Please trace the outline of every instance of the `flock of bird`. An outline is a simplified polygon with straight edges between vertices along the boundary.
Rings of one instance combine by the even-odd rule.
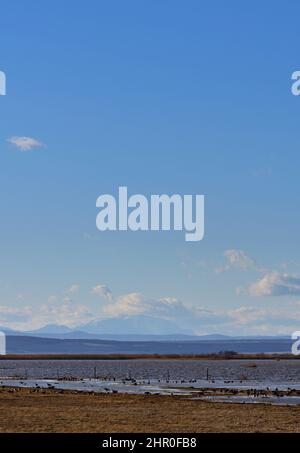
[[[192,384],[195,384],[200,381],[203,383],[203,379],[199,380],[195,379],[179,379],[171,380],[168,372],[168,376],[164,379],[160,378],[155,380],[155,384],[170,384],[175,385],[190,384],[191,388],[195,389],[199,396],[203,396],[220,394],[224,394],[230,396],[236,396],[236,395],[256,398],[279,397],[294,395],[295,396],[300,396],[300,391],[290,388],[284,391],[277,388],[273,389],[266,387],[265,389],[249,388],[244,389],[228,387],[209,387],[201,388],[193,387]],[[46,387],[35,383],[35,386],[30,391],[46,390],[50,390],[54,389],[58,391],[64,391],[58,388],[59,381],[78,381],[78,378],[62,376],[55,382],[47,382]],[[138,380],[132,377],[129,372],[129,376],[118,381],[124,385],[141,386],[154,384],[154,382],[149,379]],[[118,382],[117,377],[105,376],[95,376],[94,380],[105,382]],[[106,393],[116,394],[120,391],[106,386],[100,389]],[[239,381],[229,380],[223,380],[224,385],[241,383],[245,380],[243,379]],[[144,390],[144,395],[158,394],[153,391]],[[214,384],[215,380],[209,377],[206,381],[210,384]],[[21,386],[26,386],[27,379],[19,381]],[[13,392],[19,390],[16,388],[11,388],[7,391]],[[80,379],[81,382],[86,382],[86,379]],[[0,381],[0,385],[4,386],[3,381]]]

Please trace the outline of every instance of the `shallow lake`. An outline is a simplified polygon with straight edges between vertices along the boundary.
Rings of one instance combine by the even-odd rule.
[[[163,360],[142,360],[6,360],[0,361],[0,378],[9,377],[18,378],[55,379],[64,377],[77,379],[86,378],[124,379],[128,378],[141,379],[170,380],[207,380],[207,376],[211,380],[256,381],[262,383],[268,382],[278,384],[285,382],[300,383],[300,360]]]
[[[22,387],[54,389],[109,393],[157,394],[186,396],[209,401],[245,403],[262,403],[292,405],[300,405],[300,360],[152,360],[4,360],[0,362],[0,385],[12,387]]]

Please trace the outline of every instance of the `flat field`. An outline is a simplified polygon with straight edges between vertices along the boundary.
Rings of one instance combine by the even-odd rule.
[[[262,404],[240,404],[204,402],[186,397],[177,396],[106,394],[92,394],[66,391],[34,389],[4,389],[0,389],[0,432],[125,432],[159,432],[163,433],[176,432],[299,432],[300,407],[274,406]]]

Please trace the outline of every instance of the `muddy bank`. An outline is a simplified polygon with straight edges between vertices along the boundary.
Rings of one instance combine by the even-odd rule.
[[[1,417],[0,432],[105,432],[109,433],[118,432],[159,432],[163,433],[176,432],[299,432],[300,407],[293,407],[273,406],[262,404],[257,405],[212,403],[181,396],[138,395],[90,393],[78,393],[70,391],[47,389],[0,389],[0,413]]]
[[[47,379],[1,379],[0,385],[2,389],[9,388],[11,392],[15,389],[52,390],[71,391],[75,392],[105,394],[123,394],[173,396],[184,396],[199,400],[228,403],[232,402],[237,403],[258,403],[282,405],[300,405],[300,384],[294,388],[290,387],[286,384],[265,386],[256,382],[214,381],[203,381],[199,380],[185,381],[169,381],[154,380],[140,381],[133,378],[128,378],[123,380],[75,379],[70,379],[66,380],[62,379],[55,380]]]

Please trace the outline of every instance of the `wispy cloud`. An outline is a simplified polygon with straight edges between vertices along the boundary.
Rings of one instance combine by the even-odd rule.
[[[76,283],[74,284],[73,284],[67,289],[66,293],[69,294],[74,294],[78,293],[80,289],[80,285]]]
[[[277,272],[269,272],[262,278],[248,287],[246,291],[249,295],[256,297],[265,296],[280,296],[293,295],[297,296],[300,295],[300,276]]]
[[[226,264],[222,266],[215,269],[217,273],[222,273],[234,269],[242,270],[244,271],[254,269],[259,271],[254,260],[242,250],[238,249],[227,249],[223,254],[226,259]]]
[[[13,136],[9,138],[8,137],[7,142],[15,146],[20,150],[23,152],[27,152],[32,150],[36,148],[40,148],[44,146],[43,143],[31,137],[21,136]]]
[[[91,294],[96,296],[101,297],[108,300],[113,300],[113,295],[111,291],[108,286],[103,284],[99,284],[92,288],[91,293]]]
[[[86,306],[77,304],[55,303],[50,303],[39,306],[14,307],[0,306],[0,320],[1,326],[8,327],[15,329],[26,330],[30,330],[42,327],[49,324],[65,325],[69,327],[74,327],[86,322],[91,321],[94,317]]]

